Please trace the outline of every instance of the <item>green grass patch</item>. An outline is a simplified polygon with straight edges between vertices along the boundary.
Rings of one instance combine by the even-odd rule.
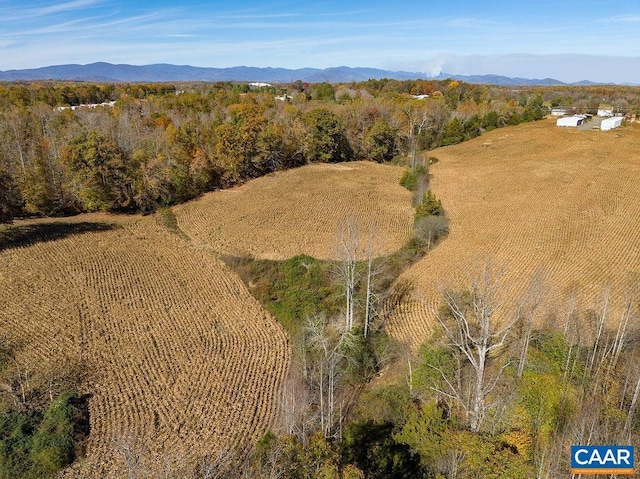
[[[340,310],[342,289],[334,280],[331,273],[332,263],[318,260],[308,255],[299,255],[284,261],[258,260],[247,258],[225,258],[227,264],[233,267],[247,285],[250,291],[281,324],[293,338],[298,333],[306,318],[316,314],[324,314],[328,317],[338,314]]]
[[[88,397],[73,393],[64,393],[56,398],[43,413],[32,411],[7,410],[0,412],[0,479],[39,478],[53,477],[56,473],[69,465],[77,458],[85,454],[85,446],[89,431]]]
[[[177,232],[180,230],[178,223],[177,218],[170,207],[161,207],[158,211],[159,217],[163,226],[172,231]]]
[[[166,206],[159,208],[158,212],[158,216],[161,224],[171,232],[177,234],[185,239],[189,239],[189,236],[180,229],[177,219],[171,207]]]

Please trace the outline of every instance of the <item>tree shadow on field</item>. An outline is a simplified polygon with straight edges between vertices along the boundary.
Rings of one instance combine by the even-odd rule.
[[[0,252],[9,249],[28,246],[43,242],[55,241],[69,236],[91,232],[109,231],[117,228],[118,226],[113,224],[105,223],[84,222],[74,223],[55,222],[49,223],[23,225],[19,226],[11,225],[0,227]]]

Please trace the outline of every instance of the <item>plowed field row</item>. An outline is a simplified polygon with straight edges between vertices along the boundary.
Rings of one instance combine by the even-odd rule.
[[[87,469],[97,477],[123,477],[117,443],[134,440],[149,458],[171,456],[188,458],[213,454],[220,448],[248,449],[276,418],[276,402],[288,364],[289,355],[286,335],[250,294],[237,276],[208,254],[190,247],[185,241],[160,229],[150,217],[108,231],[88,232],[20,248],[8,248],[0,253],[0,321],[3,331],[26,346],[20,353],[25,361],[40,362],[62,355],[81,357],[97,371],[95,383],[87,386],[90,394],[91,431]]]
[[[412,194],[398,184],[403,168],[366,162],[357,162],[340,165],[311,165],[254,180],[239,188],[211,193],[196,201],[174,208],[181,229],[199,241],[210,245],[218,252],[235,255],[250,254],[258,258],[273,259],[285,259],[303,253],[324,259],[336,258],[336,242],[341,227],[348,218],[358,227],[362,244],[367,244],[371,228],[374,233],[376,254],[381,255],[394,251],[404,244],[411,235],[413,212],[410,202]]]
[[[504,270],[503,285],[509,285],[508,296],[512,299],[523,297],[536,270],[544,271],[546,279],[546,312],[561,314],[571,297],[575,296],[581,309],[597,309],[605,289],[610,288],[614,304],[618,304],[631,278],[640,276],[640,167],[640,128],[633,126],[610,132],[582,131],[558,128],[549,120],[491,132],[476,140],[431,152],[441,160],[432,167],[432,189],[442,201],[451,219],[450,235],[422,260],[401,276],[400,281],[412,283],[414,291],[390,317],[390,330],[398,337],[416,346],[429,336],[433,323],[433,308],[437,307],[442,287],[468,287],[467,274],[486,259]]]

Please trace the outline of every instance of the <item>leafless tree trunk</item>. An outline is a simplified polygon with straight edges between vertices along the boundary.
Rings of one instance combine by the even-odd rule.
[[[365,308],[365,312],[363,334],[365,338],[368,336],[371,318],[373,314],[373,302],[372,279],[373,254],[371,244],[369,250],[367,259],[366,270],[366,285]]]
[[[634,307],[637,297],[636,291],[634,290],[625,296],[621,319],[620,319],[612,348],[612,355],[606,375],[609,376],[615,368],[618,362],[621,353],[626,343],[626,335],[628,326],[632,317],[634,317]]]
[[[360,242],[358,226],[354,218],[348,215],[341,227],[338,236],[337,257],[339,261],[337,268],[337,273],[344,288],[345,300],[345,330],[350,332],[353,328],[355,323],[355,311],[356,301],[355,292],[359,274],[357,261],[360,250]]]
[[[406,356],[408,368],[408,379],[407,379],[409,390],[410,396],[412,395],[413,391],[413,373],[412,364],[411,359],[412,361],[412,355],[410,351],[410,349],[409,348]]]
[[[307,319],[306,330],[307,345],[316,353],[320,425],[326,438],[334,437],[337,411],[341,408],[337,405],[338,388],[344,362],[348,359],[346,352],[354,339],[353,332],[339,328],[332,328],[331,324],[327,322],[323,316],[318,315]],[[340,415],[337,420],[342,421]]]
[[[600,344],[608,312],[610,291],[608,287],[604,292],[600,313],[596,321],[596,329],[594,343],[592,350],[592,353],[585,367],[585,376],[591,373],[593,368]]]
[[[381,263],[376,264],[374,260],[375,258],[375,244],[376,232],[372,224],[369,229],[369,237],[367,249],[366,270],[366,283],[365,306],[364,319],[363,336],[367,338],[371,330],[371,325],[378,313],[377,308],[380,301],[379,292],[377,286],[377,278],[380,274],[383,268]]]
[[[640,397],[640,375],[638,375],[634,392],[631,403],[630,403],[623,431],[623,436],[627,437],[630,442],[630,437],[632,424],[635,414],[639,397]]]
[[[447,313],[445,317],[441,312],[436,312],[436,317],[452,347],[473,370],[470,388],[470,396],[466,395],[463,389],[465,385],[455,384],[452,378],[447,378],[442,369],[432,366],[440,371],[446,386],[438,391],[459,403],[467,413],[470,429],[475,432],[480,430],[488,407],[487,398],[498,382],[507,363],[490,372],[488,366],[492,354],[496,354],[506,343],[515,325],[520,320],[520,307],[516,310],[508,320],[504,319],[499,325],[495,314],[502,309],[503,304],[499,296],[501,275],[497,274],[490,266],[485,265],[479,275],[472,279],[472,286],[468,299],[465,294],[448,291],[442,294]]]
[[[305,444],[314,420],[312,412],[312,400],[311,393],[303,375],[304,371],[302,365],[299,369],[295,367],[290,371],[284,386],[282,396],[282,426],[286,434],[295,435]]]
[[[222,479],[239,476],[239,471],[233,469],[236,464],[236,455],[233,450],[229,448],[216,450],[215,454],[206,456],[200,459],[198,470],[202,479]]]
[[[141,438],[134,434],[123,435],[114,441],[114,448],[120,456],[126,471],[128,479],[136,479],[139,477],[147,477],[147,471],[144,463],[144,459],[147,452],[146,448]]]
[[[410,163],[411,169],[415,169],[417,165],[417,149],[419,138],[422,133],[426,128],[431,117],[425,104],[415,100],[412,100],[402,111],[406,117],[409,147]]]

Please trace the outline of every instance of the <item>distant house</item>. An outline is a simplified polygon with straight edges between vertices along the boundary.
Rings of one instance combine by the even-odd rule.
[[[572,115],[574,116],[562,117],[557,119],[556,125],[563,127],[575,127],[579,126],[583,124],[586,117],[583,115]]]
[[[567,114],[567,110],[564,108],[553,108],[551,111],[551,115],[554,116],[563,116]]]
[[[272,84],[261,82],[253,82],[248,84],[250,88],[254,88],[271,87],[272,85]]]
[[[612,117],[602,120],[600,127],[601,131],[607,131],[618,127],[622,125],[623,117],[617,116],[616,117]]]
[[[422,94],[420,95],[413,95],[411,96],[415,99],[423,100],[430,97],[426,94]]]
[[[613,106],[609,104],[601,103],[598,108],[597,115],[597,116],[602,117],[612,117],[613,115]]]
[[[74,110],[81,108],[85,108],[94,109],[98,107],[104,107],[113,108],[117,102],[113,101],[108,101],[110,102],[105,102],[98,104],[82,104],[75,106],[60,106],[55,108],[55,111]]]

